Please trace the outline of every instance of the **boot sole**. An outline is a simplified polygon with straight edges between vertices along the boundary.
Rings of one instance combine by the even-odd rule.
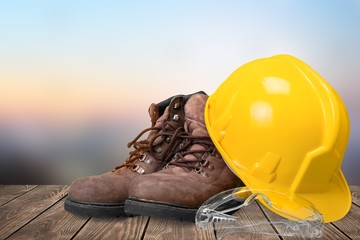
[[[166,219],[182,221],[195,222],[195,218],[198,208],[194,209],[165,204],[161,203],[151,202],[144,201],[132,198],[128,198],[125,202],[125,213],[131,215],[142,215],[146,216],[162,218]]]
[[[86,216],[91,217],[122,217],[129,216],[125,214],[124,207],[125,203],[111,204],[98,204],[82,202],[76,202],[72,201],[67,198],[66,197],[64,204],[64,209],[69,212],[74,214]]]

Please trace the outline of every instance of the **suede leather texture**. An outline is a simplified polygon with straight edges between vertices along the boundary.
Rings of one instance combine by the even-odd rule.
[[[236,187],[242,184],[238,177],[236,177],[226,164],[218,152],[205,152],[201,157],[205,163],[203,167],[198,161],[196,167],[202,171],[196,171],[190,167],[186,167],[174,165],[170,165],[162,170],[148,175],[143,175],[136,178],[131,182],[129,190],[129,196],[133,199],[137,199],[142,201],[179,206],[189,208],[197,208],[205,201],[212,196],[222,191]],[[196,94],[191,96],[185,105],[185,122],[184,127],[186,132],[193,136],[204,137],[209,137],[204,121],[204,112],[207,96],[200,94]],[[205,150],[204,146],[200,144],[194,144],[189,147],[188,151],[199,150]],[[191,161],[199,157],[192,154],[184,155],[184,159]],[[215,150],[215,145],[211,147]]]
[[[126,166],[100,175],[78,178],[71,183],[68,194],[68,199],[75,202],[82,203],[104,204],[119,203],[124,203],[128,197],[129,183],[135,178],[141,175],[140,173],[133,171],[131,167]],[[141,155],[146,155],[145,160],[150,160],[150,162],[137,160],[133,163],[145,170],[143,174],[148,174],[159,170],[166,164],[165,160],[171,159],[171,156],[166,156],[171,152],[169,148],[177,147],[180,141],[174,141],[173,146],[170,146],[168,141],[164,141],[164,139],[157,134],[165,134],[170,137],[177,128],[183,128],[184,120],[184,109],[182,96],[176,96],[171,101],[161,116],[157,104],[151,104],[148,111],[151,119],[152,125],[162,130],[152,130],[149,134],[147,139],[150,143],[153,139],[155,145],[148,151],[143,151]],[[160,153],[154,150],[159,147],[162,149]],[[174,119],[174,115],[178,115],[175,121]]]

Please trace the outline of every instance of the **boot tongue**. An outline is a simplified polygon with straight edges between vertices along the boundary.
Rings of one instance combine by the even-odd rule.
[[[186,132],[195,137],[209,137],[208,133],[206,129],[204,118],[204,112],[205,106],[208,96],[203,94],[196,94],[191,96],[185,106],[185,123],[184,127]],[[189,149],[190,151],[195,150],[203,150],[206,148],[199,144],[193,144]],[[192,154],[189,154],[183,157],[189,161],[198,159]],[[191,162],[188,163],[191,164]]]
[[[163,128],[160,132],[167,132],[169,129],[166,128],[171,128],[175,131],[178,127],[183,127],[184,117],[184,111],[182,106],[183,96],[181,95],[177,95],[172,98],[168,104],[168,105],[163,111],[162,109],[163,113],[162,116],[157,120],[154,126],[157,127],[161,127]],[[152,131],[148,139],[155,137],[153,144],[154,145],[156,145],[160,143],[165,140],[161,137],[157,137],[155,136],[159,131]],[[152,115],[151,117],[151,112],[154,112],[156,117],[158,115],[160,110],[159,108],[165,106],[159,106],[159,104],[155,105],[154,107],[154,105],[150,106],[149,111],[150,117],[153,119]],[[169,125],[164,124],[165,120]],[[156,111],[153,110],[156,109]]]
[[[200,94],[196,94],[191,97],[185,105],[185,131],[189,133],[193,136],[209,136],[206,129],[204,118],[204,112],[205,106],[208,96],[206,95]]]
[[[154,103],[152,103],[149,108],[148,111],[151,121],[152,125],[151,125],[152,127],[155,126],[156,122],[160,117],[160,114],[158,105]]]
[[[151,118],[152,126],[155,127],[161,128],[161,127],[164,123],[164,121],[168,118],[169,112],[169,107],[166,107],[166,108],[163,114],[159,117],[159,110],[157,105],[153,103],[149,108],[149,110],[148,110],[150,118]],[[149,134],[147,139],[150,140],[156,136],[159,131],[157,130],[152,130]],[[156,142],[155,144],[157,144]]]

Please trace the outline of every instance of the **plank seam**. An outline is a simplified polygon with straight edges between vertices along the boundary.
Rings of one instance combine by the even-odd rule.
[[[35,219],[45,213],[45,212],[56,204],[64,198],[67,194],[65,194],[65,195],[54,202],[48,207],[46,208],[38,214],[32,218],[23,225],[21,226],[10,234],[10,235],[7,236],[3,239],[5,240],[7,239],[26,226]],[[38,184],[37,188],[39,186]],[[65,190],[64,190],[62,191],[67,191]],[[35,186],[34,188],[36,188]]]
[[[360,207],[360,204],[356,203],[357,202],[352,202],[352,204],[358,207]]]
[[[19,195],[18,195],[15,197],[4,203],[0,205],[0,207],[5,205],[14,200],[25,194],[29,193],[30,192],[34,189],[38,187],[40,185],[37,185],[31,188],[27,191],[24,192]]]
[[[91,218],[90,216],[84,223],[75,233],[70,239],[71,240],[73,240],[80,232],[90,220]]]
[[[349,239],[353,239],[349,236],[343,231],[333,223],[330,223],[333,227],[337,229],[338,231],[344,235]]]
[[[143,231],[142,236],[141,234],[140,240],[144,240],[147,229],[149,224],[150,218],[151,217],[148,217],[144,228]]]
[[[270,220],[260,205],[256,200],[256,203],[267,220],[270,224],[273,229],[277,235],[278,238],[282,240],[284,239],[282,237],[275,227],[271,222]]]

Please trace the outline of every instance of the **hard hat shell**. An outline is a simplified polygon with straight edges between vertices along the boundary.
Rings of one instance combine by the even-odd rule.
[[[340,168],[347,144],[350,126],[347,111],[341,99],[335,91],[323,78],[304,62],[290,55],[277,55],[267,58],[259,59],[248,63],[235,70],[218,88],[208,99],[205,109],[205,120],[207,129],[212,140],[230,168],[248,187],[274,190],[291,196],[298,195],[310,201],[324,215],[324,222],[330,222],[338,220],[347,214],[351,206],[351,194],[345,178]]]

